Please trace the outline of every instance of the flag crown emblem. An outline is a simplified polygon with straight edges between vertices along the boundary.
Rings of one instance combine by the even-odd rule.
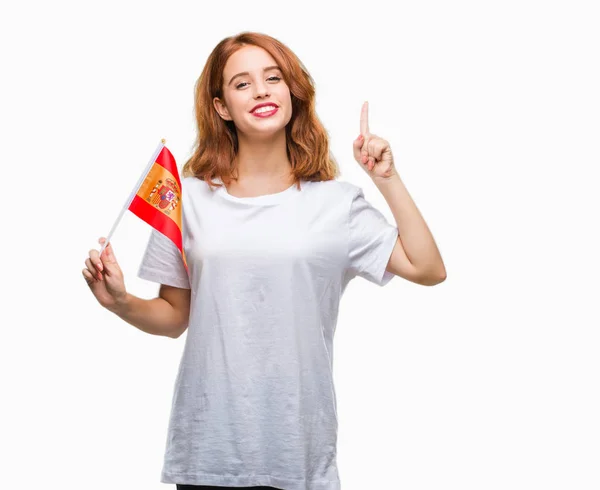
[[[180,188],[176,182],[172,179],[167,177],[165,180],[159,179],[153,187],[146,199],[146,201],[153,205],[155,207],[165,212],[165,214],[170,215],[172,210],[173,211],[181,200],[181,193]]]

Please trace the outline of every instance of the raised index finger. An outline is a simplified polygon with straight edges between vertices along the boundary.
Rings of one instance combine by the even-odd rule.
[[[363,136],[369,133],[368,117],[368,103],[366,100],[363,104],[361,112],[360,123],[360,132]]]

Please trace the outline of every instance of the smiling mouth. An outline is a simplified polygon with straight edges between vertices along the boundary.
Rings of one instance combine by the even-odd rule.
[[[278,111],[278,107],[274,106],[265,106],[250,112],[254,115],[258,117],[266,117],[274,114]]]

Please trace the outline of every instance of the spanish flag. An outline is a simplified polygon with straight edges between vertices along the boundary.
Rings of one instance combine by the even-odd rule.
[[[131,212],[170,239],[177,247],[182,255],[184,265],[187,271],[188,267],[183,247],[182,218],[182,187],[175,159],[166,146],[161,143],[155,152],[156,157],[149,164],[149,168],[142,182],[128,207]]]

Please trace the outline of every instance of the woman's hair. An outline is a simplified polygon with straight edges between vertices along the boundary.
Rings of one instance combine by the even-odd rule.
[[[335,158],[330,154],[328,134],[318,118],[315,109],[315,90],[314,81],[302,63],[290,49],[279,41],[265,34],[253,32],[244,32],[224,39],[213,49],[195,86],[195,112],[198,131],[193,154],[184,165],[182,171],[183,177],[194,176],[207,182],[211,189],[222,185],[211,181],[215,177],[221,178],[226,184],[232,179],[236,180],[233,161],[238,151],[238,137],[233,121],[226,121],[221,118],[213,106],[213,97],[223,98],[223,71],[228,58],[239,49],[248,45],[253,45],[264,49],[275,59],[290,90],[292,106],[292,116],[286,127],[286,152],[291,163],[294,182],[299,189],[301,179],[316,181],[332,180],[340,173]]]

